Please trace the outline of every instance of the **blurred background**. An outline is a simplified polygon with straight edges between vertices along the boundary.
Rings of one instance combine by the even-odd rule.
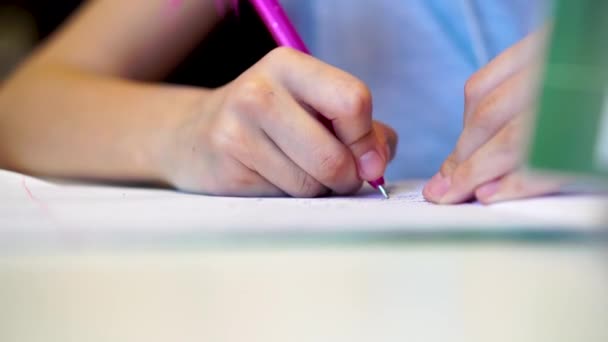
[[[252,65],[276,45],[263,25],[245,1],[241,3],[238,17],[229,13],[218,27],[179,65],[162,81],[173,83],[212,87],[220,86],[230,81]],[[0,8],[0,79],[5,78],[10,72],[35,46],[46,38],[85,1],[73,0],[45,1],[39,0],[1,0]]]
[[[0,77],[5,78],[15,65],[39,42],[48,36],[72,11],[78,7],[81,1],[73,0],[50,1],[34,0],[1,0],[0,6]]]

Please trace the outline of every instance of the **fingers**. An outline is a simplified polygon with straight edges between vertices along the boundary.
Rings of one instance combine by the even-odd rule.
[[[203,166],[213,166],[213,177],[204,177],[201,185],[207,193],[215,195],[234,196],[278,196],[287,194],[296,197],[314,197],[328,193],[328,189],[296,164],[268,137],[261,127],[252,125],[250,121],[254,119],[255,113],[251,113],[247,116],[223,116],[221,120],[213,126],[206,145],[219,153],[213,153],[205,159]],[[191,170],[196,163],[188,167],[187,171]],[[198,160],[197,156],[193,156],[193,160]]]
[[[441,177],[448,177],[460,163],[470,158],[472,154],[491,139],[501,129],[518,114],[529,110],[532,106],[537,90],[536,67],[529,67],[521,70],[501,84],[478,103],[477,107],[471,112],[454,149],[441,166],[439,173]]]
[[[231,184],[224,184],[221,191],[212,194],[214,195],[232,197],[281,197],[285,196],[285,192],[258,174],[252,171],[247,171],[243,174],[242,170],[238,177],[232,177],[230,183]]]
[[[464,127],[455,148],[442,164],[438,174],[432,180],[426,190],[429,194],[439,192],[447,186],[455,169],[468,159],[498,133],[506,125],[518,115],[529,111],[533,104],[537,90],[539,68],[537,62],[540,50],[539,46],[545,38],[547,33],[546,29],[529,36],[504,52],[486,66],[473,75],[467,82],[465,89]],[[428,195],[435,200],[436,196]]]
[[[468,159],[456,166],[451,175],[445,176],[438,174],[426,185],[423,193],[429,201],[442,204],[449,204],[462,202],[472,198],[476,188],[516,169],[521,162],[523,135],[525,131],[522,127],[524,120],[517,118],[504,127],[486,144],[481,147]]]
[[[438,203],[457,203],[470,199],[477,195],[487,195],[496,189],[496,180],[518,168],[522,161],[523,147],[528,139],[529,117],[537,91],[540,57],[548,29],[544,29],[529,36],[504,52],[470,78],[465,87],[464,128],[454,150],[443,163],[439,171],[426,185],[423,191],[424,196],[430,201]],[[485,183],[487,186],[476,191]]]
[[[281,82],[293,96],[297,100],[305,103],[313,108],[319,113],[331,121],[336,134],[339,140],[349,145],[359,140],[371,131],[372,125],[372,101],[369,89],[358,79],[341,70],[326,64],[308,55],[286,48],[275,49],[267,58],[274,63],[272,67]],[[294,69],[297,64],[298,68]]]
[[[248,168],[239,161],[226,156],[221,163],[223,168],[215,170],[219,172],[213,175],[212,182],[202,182],[204,190],[199,191],[210,195],[234,197],[234,196],[243,197],[277,197],[284,196],[285,192],[267,180],[256,172]],[[193,186],[186,185],[179,188],[187,190]],[[207,175],[207,178],[212,175]]]
[[[328,193],[328,189],[322,184],[292,161],[264,132],[260,132],[261,136],[256,140],[254,150],[258,153],[252,153],[251,163],[256,171],[263,177],[271,183],[289,195],[295,197],[314,197]]]
[[[444,176],[441,172],[437,172],[425,185],[422,192],[423,197],[429,202],[438,203],[445,194],[449,191],[451,184],[451,176]]]
[[[356,162],[350,150],[343,144],[312,115],[304,110],[289,94],[276,90],[272,98],[268,100],[273,102],[257,109],[265,112],[259,114],[261,128],[283,153],[308,175],[321,184],[340,194],[351,193],[360,187],[361,181],[358,175]],[[297,174],[297,178],[290,177],[291,181],[298,186],[302,177]],[[282,169],[273,169],[274,173]],[[283,176],[275,175],[276,179]]]
[[[549,30],[548,26],[543,29],[533,33],[528,36],[502,53],[484,67],[478,71],[469,79],[465,85],[465,104],[464,121],[467,122],[469,117],[475,110],[481,101],[500,84],[528,65],[536,63],[542,55],[543,50],[542,47],[547,37]]]
[[[345,72],[321,62],[311,56],[286,48],[280,48],[274,50],[267,58],[268,63],[273,62],[271,67],[276,74],[279,80],[296,100],[309,106],[330,122],[337,138],[350,149],[356,161],[359,175],[362,179],[372,181],[382,176],[386,167],[387,159],[385,146],[381,144],[372,124],[372,99],[370,91],[363,82]]]
[[[469,158],[473,153],[490,139],[508,122],[520,113],[531,107],[536,93],[536,82],[533,81],[534,68],[529,67],[519,71],[491,91],[478,105],[471,113],[460,136],[455,149],[452,154],[452,162],[459,163]],[[449,173],[449,167],[444,173],[444,175]]]
[[[533,175],[521,170],[517,170],[497,180],[490,182],[478,187],[475,191],[475,196],[481,203],[488,204],[499,202],[526,198],[549,194],[558,192],[565,183],[563,179],[543,177]]]

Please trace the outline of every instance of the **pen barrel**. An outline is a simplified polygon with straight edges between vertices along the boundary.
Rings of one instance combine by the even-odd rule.
[[[280,46],[284,46],[292,48],[308,54],[311,54],[292,24],[287,15],[278,1],[279,0],[249,0],[256,10],[262,20],[269,29],[276,43]]]

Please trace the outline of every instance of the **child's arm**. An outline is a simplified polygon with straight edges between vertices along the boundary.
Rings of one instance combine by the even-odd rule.
[[[210,31],[220,18],[215,4],[219,0],[89,0],[54,36],[34,60],[38,64],[46,64],[50,66],[66,65],[97,73],[143,80],[152,80],[160,78],[172,69]]]
[[[179,9],[171,8],[166,0],[95,0],[7,81],[0,92],[0,166],[41,175],[160,182],[188,190],[219,194],[248,195],[272,195],[286,193],[299,196],[315,196],[329,189],[343,193],[353,191],[364,180],[373,180],[382,174],[389,158],[387,143],[394,145],[396,138],[391,129],[379,124],[372,125],[370,96],[366,87],[353,77],[310,57],[285,49],[278,49],[229,85],[215,90],[142,83],[163,76],[218,20],[213,0],[185,0]],[[315,108],[332,119],[338,140],[314,118]]]
[[[165,86],[140,84],[123,78],[147,80],[158,78],[168,71],[214,24],[218,19],[212,0],[184,0],[179,8],[171,7],[167,0],[100,0],[87,3],[64,28],[58,32],[5,83],[0,94],[0,166],[46,175],[87,177],[118,180],[129,179],[161,181],[155,155],[163,141],[164,125],[169,125],[176,113],[191,107],[205,91]]]

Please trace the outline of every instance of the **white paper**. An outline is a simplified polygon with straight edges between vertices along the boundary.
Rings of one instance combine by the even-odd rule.
[[[39,237],[82,238],[103,238],[173,236],[181,234],[214,233],[357,232],[415,231],[419,232],[471,230],[486,231],[514,229],[596,231],[602,226],[602,215],[608,206],[607,197],[597,195],[555,196],[486,206],[476,203],[448,206],[440,206],[426,202],[421,195],[423,181],[401,181],[388,186],[392,199],[386,200],[372,188],[364,188],[357,196],[308,199],[282,198],[232,198],[197,195],[162,189],[148,189],[89,184],[66,184],[41,180],[16,173],[0,170],[0,242]]]

